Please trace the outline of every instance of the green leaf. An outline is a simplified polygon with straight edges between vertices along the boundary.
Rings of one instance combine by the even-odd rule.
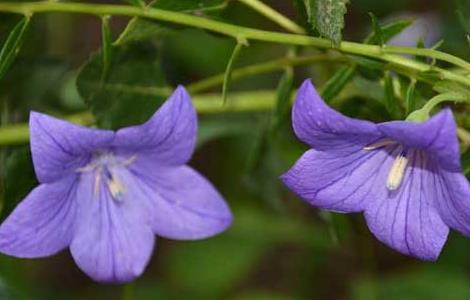
[[[344,16],[347,11],[346,5],[350,0],[316,0],[316,21],[317,29],[321,35],[331,40],[336,48],[340,44],[342,37],[342,30],[344,26]]]
[[[0,52],[0,80],[4,76],[6,72],[11,65],[19,50],[23,41],[25,34],[30,22],[30,17],[25,16],[13,29],[8,36],[6,41],[3,46]]]
[[[463,153],[461,157],[462,171],[465,176],[469,176],[470,174],[470,149]]]
[[[385,43],[384,34],[383,35],[382,29],[376,16],[371,12],[369,12],[369,16],[371,17],[373,31],[372,38],[373,36],[373,41],[365,41],[374,44],[382,45]]]
[[[3,217],[9,214],[17,204],[20,201],[38,184],[34,171],[30,151],[28,146],[23,146],[14,149],[6,159],[5,172],[3,202],[1,205],[1,214]]]
[[[246,45],[246,42],[240,41],[238,41],[234,48],[231,56],[229,59],[224,75],[224,79],[222,89],[222,100],[224,104],[226,103],[227,99],[227,93],[230,83],[231,79],[231,75],[234,65],[235,62],[238,57],[243,46]]]
[[[324,84],[322,88],[321,95],[324,100],[328,102],[340,93],[347,84],[351,81],[355,74],[356,66],[343,66]]]
[[[125,45],[123,44],[131,43],[148,40],[154,38],[161,38],[170,32],[170,29],[162,26],[158,23],[154,21],[140,18],[134,16],[129,22],[126,27],[120,35],[116,40],[113,45],[116,46]]]
[[[392,116],[396,116],[397,112],[397,103],[394,91],[393,81],[393,77],[391,75],[389,71],[388,70],[385,74],[384,81],[384,92],[385,106],[387,110],[390,114]]]
[[[412,79],[409,84],[406,90],[405,98],[406,112],[405,111],[406,115],[407,115],[416,109],[416,97],[415,92],[416,80]]]
[[[456,12],[459,20],[462,26],[467,33],[470,33],[470,15],[469,10],[470,12],[470,6],[468,1],[466,0],[458,0],[457,3],[457,8]]]
[[[371,17],[372,21],[373,32],[368,35],[365,40],[365,43],[382,45],[386,43],[405,29],[410,26],[414,22],[411,20],[400,20],[386,24],[382,26],[378,23],[376,16],[371,13],[369,13]]]
[[[112,40],[111,33],[109,25],[109,22],[110,16],[103,16],[102,19],[102,24],[101,28],[102,32],[102,53],[103,65],[101,77],[101,81],[105,81],[108,76],[112,57]]]
[[[203,118],[199,121],[198,130],[198,135],[197,146],[200,147],[210,141],[229,136],[244,134],[251,134],[253,131],[253,124],[250,119],[245,117],[241,115],[224,115],[220,116],[216,115],[214,116],[207,116]]]
[[[122,45],[128,43],[147,40],[153,38],[160,38],[169,33],[173,26],[162,26],[162,22],[135,17],[130,20],[128,24],[121,34],[115,42],[114,45]],[[150,3],[149,5],[155,8],[174,11],[190,13],[196,13],[216,11],[220,10],[226,7],[228,0],[180,0],[176,1],[172,0],[158,0]],[[145,2],[141,0],[127,0],[131,2],[142,2],[143,4],[137,3],[134,5],[145,6]]]
[[[294,3],[295,6],[300,15],[301,22],[304,27],[309,33],[313,33],[316,28],[316,7],[315,0],[295,0]]]
[[[159,51],[153,44],[144,43],[115,47],[110,66],[108,80],[101,82],[101,74],[103,67],[101,53],[95,54],[82,68],[77,79],[77,87],[81,96],[90,107],[98,122],[99,127],[114,129],[130,125],[142,123],[150,117],[171,92],[171,89],[167,86],[161,66]]]
[[[276,105],[274,109],[272,124],[272,129],[274,130],[278,128],[286,121],[290,108],[291,101],[293,89],[294,80],[293,71],[290,67],[284,73],[281,78],[278,85],[277,90],[277,98]]]

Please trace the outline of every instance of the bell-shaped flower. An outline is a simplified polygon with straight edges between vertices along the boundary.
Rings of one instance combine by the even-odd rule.
[[[49,256],[69,247],[74,260],[83,271],[96,281],[105,282],[126,282],[134,279],[143,272],[152,255],[156,235],[175,240],[190,240],[206,238],[221,232],[230,225],[232,218],[229,208],[222,197],[208,180],[186,164],[191,157],[195,147],[197,124],[197,116],[189,96],[183,87],[179,87],[154,115],[144,124],[113,131],[86,128],[34,112],[30,116],[30,139],[32,156],[36,174],[40,183],[15,209],[0,227],[0,252],[17,257],[30,258]]]
[[[324,103],[308,79],[299,90],[292,112],[293,127],[297,137],[311,147],[281,179],[294,192],[311,204],[322,209],[344,213],[355,212],[363,212],[369,228],[378,239],[397,251],[425,260],[436,260],[447,238],[449,227],[470,236],[470,186],[461,171],[458,139],[456,135],[456,125],[450,110],[445,109],[423,123],[417,123],[406,121],[394,121],[377,124],[367,121],[349,118],[333,110]]]

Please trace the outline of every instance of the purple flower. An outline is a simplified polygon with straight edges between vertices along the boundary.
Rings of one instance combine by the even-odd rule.
[[[49,256],[69,247],[74,260],[83,271],[96,281],[105,282],[126,282],[134,279],[143,272],[152,254],[156,234],[163,237],[179,240],[191,240],[205,238],[221,232],[230,225],[232,218],[230,210],[219,193],[204,177],[186,165],[195,148],[197,121],[196,113],[189,96],[183,87],[179,87],[161,108],[144,124],[113,131],[91,129],[75,125],[32,111],[30,118],[31,149],[36,175],[41,184],[26,197],[0,227],[0,251],[13,256],[29,258]]]
[[[445,109],[424,123],[415,123],[404,121],[394,121],[377,124],[366,121],[349,118],[335,111],[326,105],[307,79],[299,90],[292,112],[294,130],[297,136],[311,147],[282,178],[283,182],[298,195],[316,207],[337,212],[363,212],[370,230],[379,240],[398,251],[425,260],[436,260],[445,242],[450,227],[470,236],[470,185],[461,172],[458,141],[456,135],[456,127],[451,111]]]

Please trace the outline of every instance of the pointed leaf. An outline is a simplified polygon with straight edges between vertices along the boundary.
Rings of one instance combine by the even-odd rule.
[[[293,89],[294,80],[293,75],[293,71],[291,68],[287,68],[280,80],[278,85],[277,92],[277,98],[272,124],[272,129],[277,129],[287,118],[290,108],[290,106]]]
[[[234,48],[231,56],[227,64],[226,70],[225,71],[223,84],[222,89],[222,99],[224,104],[226,103],[227,97],[227,92],[230,84],[232,69],[233,71],[234,64],[240,53],[240,51],[244,44],[244,42],[238,41]]]
[[[385,74],[384,81],[385,105],[387,110],[390,114],[392,116],[396,116],[397,110],[397,105],[395,96],[393,83],[393,79],[389,71],[388,70]]]
[[[29,25],[30,21],[30,17],[25,16],[13,29],[8,36],[6,41],[3,46],[0,52],[0,80],[4,76],[19,51],[26,31]]]
[[[309,33],[313,33],[316,28],[316,9],[315,0],[294,0],[294,4],[300,16],[301,22],[304,27]]]
[[[102,70],[101,79],[103,82],[108,76],[111,62],[112,50],[112,41],[109,23],[110,16],[103,16],[102,19],[102,24],[101,28],[102,32],[102,55],[103,63],[102,61],[103,66]]]
[[[316,23],[319,34],[331,40],[336,48],[340,44],[342,37],[342,30],[344,26],[344,16],[347,11],[346,5],[350,0],[316,0]]]
[[[322,98],[327,102],[332,99],[340,93],[343,89],[351,80],[354,76],[356,70],[356,66],[344,66],[339,69],[324,85],[321,92]]]
[[[373,32],[369,34],[365,40],[365,43],[372,44],[377,44],[381,45],[386,43],[405,29],[410,26],[414,22],[411,20],[400,20],[393,22],[380,26],[375,16],[371,12],[371,16],[373,24]],[[377,35],[375,26],[379,26],[380,30],[380,39]]]
[[[412,79],[409,84],[407,88],[405,97],[406,113],[407,115],[416,109],[416,103],[415,90],[416,80]]]

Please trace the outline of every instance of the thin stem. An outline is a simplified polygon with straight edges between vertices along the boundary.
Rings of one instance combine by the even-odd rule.
[[[207,114],[231,112],[248,112],[266,111],[270,109],[274,106],[276,94],[275,91],[257,91],[255,92],[243,92],[231,93],[231,101],[224,105],[223,106],[220,100],[220,94],[208,94],[194,97],[193,102],[198,112],[203,114]],[[29,138],[29,133],[28,124],[24,123],[20,124],[8,125],[0,127],[0,145],[8,145],[21,144],[27,142]],[[94,118],[90,112],[84,112],[82,113],[70,116],[66,119],[74,123],[82,125],[90,125],[94,123]]]
[[[323,54],[314,54],[314,55],[299,57],[287,57],[266,62],[247,66],[235,69],[233,71],[231,75],[231,81],[257,75],[263,74],[275,71],[281,71],[288,66],[295,66],[306,65],[317,62],[324,63],[339,62],[337,63],[348,62],[348,58],[344,56]],[[197,93],[221,85],[224,79],[224,74],[218,74],[213,76],[212,76],[191,84],[186,87],[191,93]]]
[[[242,3],[250,7],[269,19],[276,23],[288,31],[298,34],[306,34],[305,30],[297,24],[275,10],[258,0],[238,0]]]
[[[50,2],[27,2],[21,3],[2,2],[0,6],[0,11],[22,14],[53,12],[60,12],[93,14],[98,16],[107,15],[113,15],[136,16],[174,23],[204,29],[233,37],[237,39],[248,39],[276,43],[324,48],[332,48],[331,41],[322,38],[260,30],[225,23],[192,15],[152,8],[142,8],[125,5],[109,5],[78,3]],[[370,57],[386,61],[395,66],[406,68],[419,72],[435,71],[440,74],[440,78],[455,81],[470,87],[470,78],[459,74],[393,54],[400,54],[405,53],[430,57],[443,60],[470,71],[470,64],[456,57],[435,50],[415,48],[389,47],[385,50],[381,46],[347,42],[342,42],[337,50],[346,53]]]

